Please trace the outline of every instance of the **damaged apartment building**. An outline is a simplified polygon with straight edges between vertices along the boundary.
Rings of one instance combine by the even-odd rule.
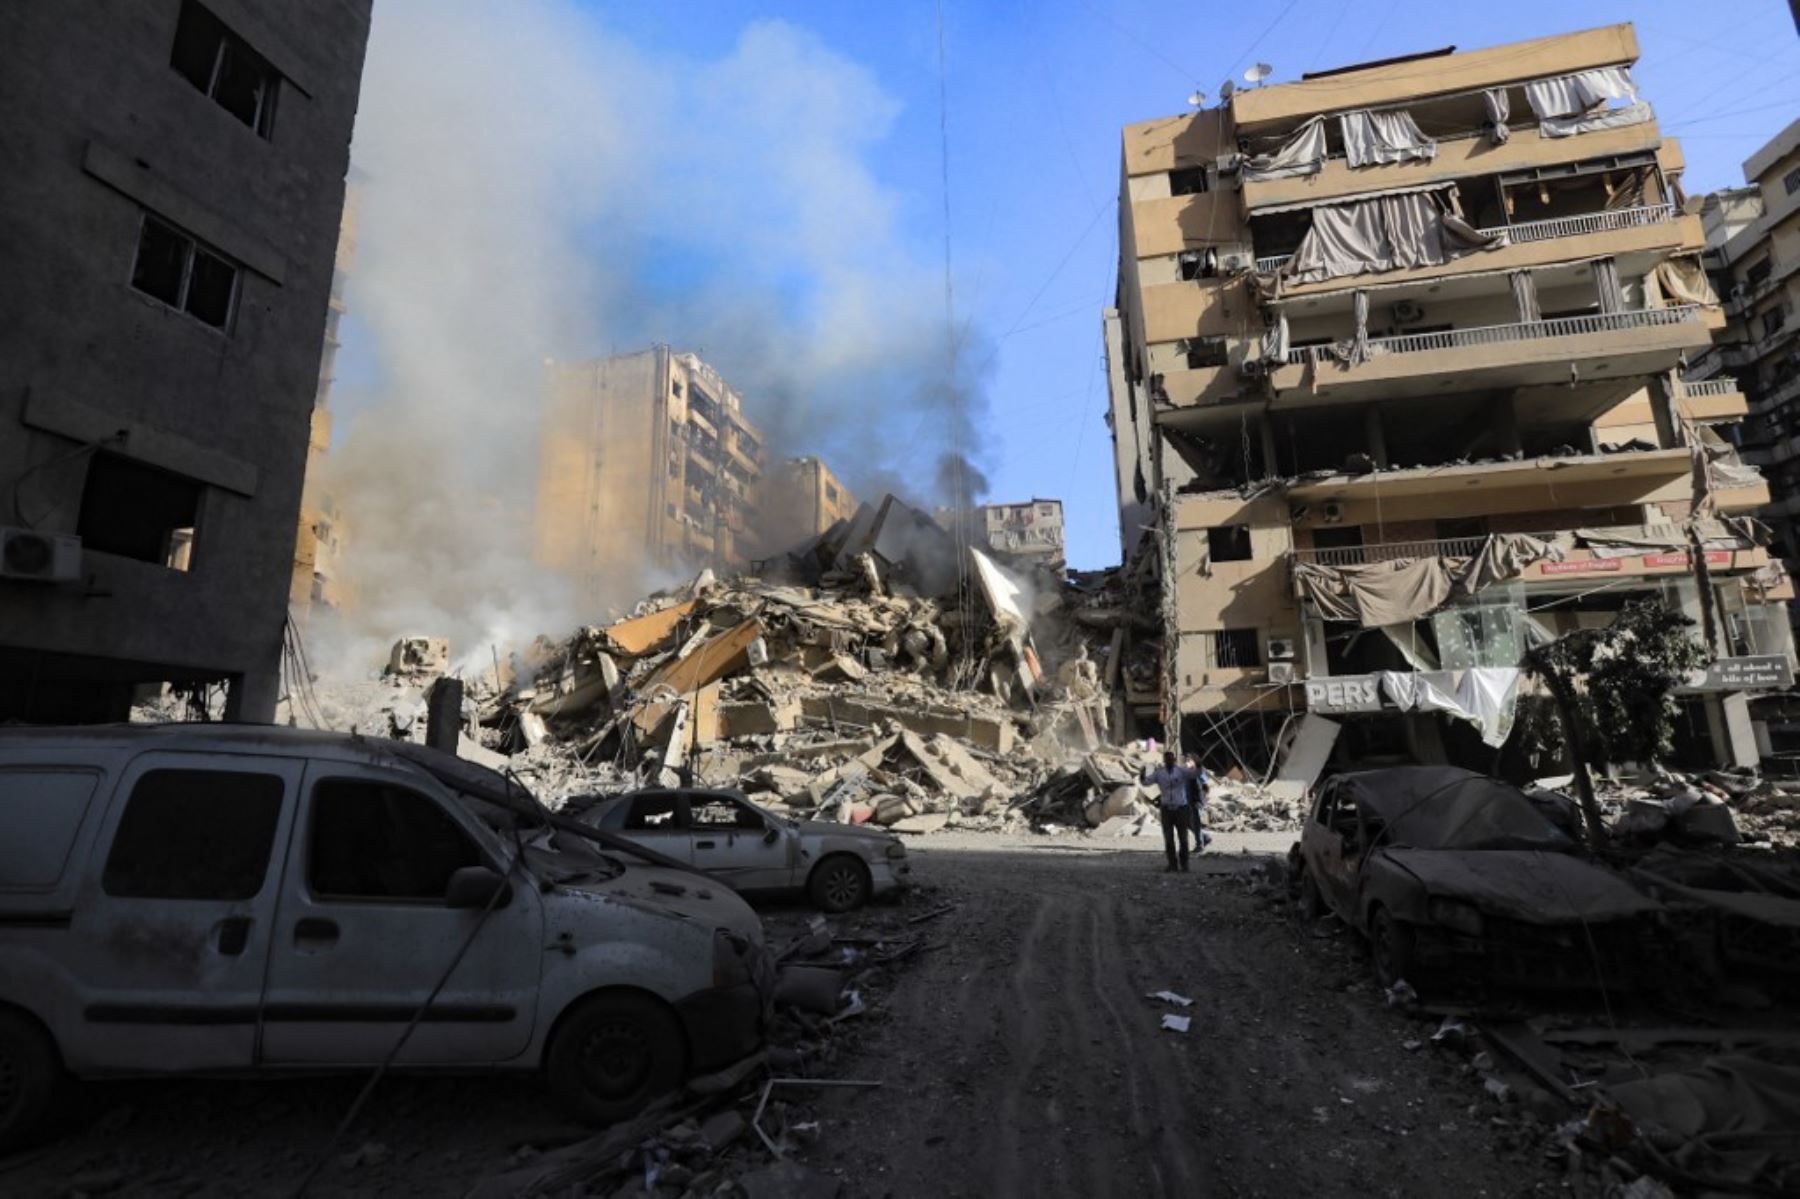
[[[1118,494],[1127,559],[1162,590],[1162,684],[1132,691],[1136,712],[1200,745],[1226,738],[1246,756],[1283,757],[1279,729],[1299,730],[1290,754],[1344,761],[1452,761],[1491,769],[1510,734],[1527,647],[1574,629],[1607,624],[1628,600],[1651,594],[1697,619],[1711,600],[1717,662],[1684,693],[1678,758],[1744,764],[1759,757],[1749,697],[1792,682],[1792,642],[1783,606],[1793,590],[1746,517],[1769,500],[1761,474],[1738,460],[1728,427],[1746,414],[1746,398],[1728,379],[1699,382],[1684,372],[1726,321],[1701,265],[1702,228],[1681,194],[1682,155],[1631,78],[1638,44],[1628,24],[1463,53],[1452,49],[1310,74],[1296,82],[1240,89],[1217,106],[1124,129],[1118,302],[1105,319]]]
[[[0,200],[0,244],[7,246],[8,284],[0,301],[0,720],[79,721],[125,719],[135,693],[147,685],[224,686],[229,717],[264,721],[275,714],[298,519],[370,9],[369,0],[346,0],[304,12],[262,0],[122,0],[72,18],[63,5],[13,4],[0,9],[0,112],[11,170]]]
[[[764,437],[746,415],[741,395],[697,355],[658,344],[646,350],[597,360],[550,363],[549,400],[542,425],[535,517],[535,560],[587,590],[605,592],[625,570],[634,583],[640,568],[680,573],[709,566],[730,574],[745,571],[760,557],[826,530],[859,506],[847,487],[818,458],[796,458],[771,465]]]

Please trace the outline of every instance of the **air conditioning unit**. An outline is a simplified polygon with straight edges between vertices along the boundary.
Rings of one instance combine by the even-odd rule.
[[[1296,668],[1294,663],[1290,661],[1273,661],[1268,664],[1267,675],[1269,683],[1279,685],[1289,685],[1297,682]]]
[[[0,527],[0,578],[45,582],[73,581],[81,576],[81,541],[78,536],[46,533],[20,528]]]
[[[1226,273],[1235,273],[1248,272],[1254,268],[1254,259],[1250,253],[1241,251],[1228,251],[1221,256],[1220,261],[1221,270]]]
[[[1296,655],[1295,641],[1290,638],[1279,638],[1271,637],[1267,641],[1268,655],[1271,660],[1292,660]]]
[[[1321,507],[1321,514],[1324,522],[1330,524],[1341,523],[1343,516],[1343,511],[1341,503],[1333,501],[1324,503]]]
[[[1418,322],[1424,318],[1424,308],[1415,301],[1401,300],[1390,306],[1391,317],[1395,324],[1400,325]]]
[[[1214,172],[1219,175],[1234,174],[1239,171],[1241,163],[1241,156],[1235,153],[1217,156],[1213,164]]]

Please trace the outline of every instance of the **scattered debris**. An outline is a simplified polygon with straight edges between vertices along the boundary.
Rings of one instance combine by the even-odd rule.
[[[1162,1029],[1184,1034],[1188,1032],[1191,1021],[1191,1017],[1168,1013],[1162,1015],[1161,1025]]]

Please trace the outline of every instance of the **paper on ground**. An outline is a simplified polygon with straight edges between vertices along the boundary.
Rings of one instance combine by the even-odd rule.
[[[1161,1028],[1186,1034],[1190,1025],[1190,1017],[1166,1013],[1162,1017]]]

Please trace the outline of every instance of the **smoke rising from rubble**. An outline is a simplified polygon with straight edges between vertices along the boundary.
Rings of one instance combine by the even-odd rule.
[[[746,411],[768,437],[770,456],[819,454],[865,499],[892,489],[925,506],[956,498],[940,481],[980,482],[981,377],[970,365],[986,356],[965,332],[956,378],[947,380],[941,269],[930,249],[915,252],[902,232],[907,217],[935,235],[932,205],[910,214],[870,165],[900,111],[871,74],[804,31],[779,22],[751,23],[724,57],[708,60],[635,48],[571,5],[550,0],[501,6],[469,0],[386,0],[376,7],[353,155],[362,191],[356,262],[347,282],[346,360],[366,360],[374,383],[334,394],[337,428],[325,475],[346,528],[345,576],[358,597],[341,647],[362,666],[395,635],[430,632],[450,637],[454,654],[605,618],[655,584],[637,564],[622,564],[614,594],[577,596],[531,563],[531,520],[547,359],[593,358],[662,341],[703,354],[745,397]],[[939,469],[953,452],[971,464],[959,473]]]

